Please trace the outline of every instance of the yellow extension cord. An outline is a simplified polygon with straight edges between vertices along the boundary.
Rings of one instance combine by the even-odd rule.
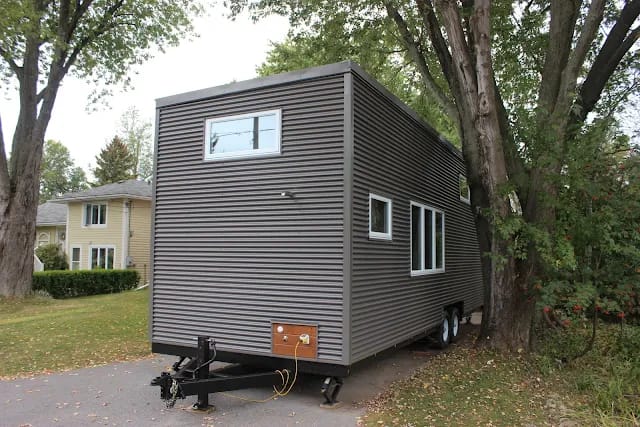
[[[240,400],[245,401],[256,403],[264,403],[274,399],[278,397],[283,397],[289,394],[293,387],[297,379],[298,369],[297,349],[300,344],[300,339],[296,345],[294,349],[294,357],[295,367],[294,376],[292,382],[287,389],[287,385],[289,382],[290,375],[288,370],[284,370],[284,372],[280,370],[276,370],[277,373],[279,373],[282,379],[282,387],[279,391],[274,384],[273,386],[274,392],[272,395],[265,399],[260,400],[252,399],[240,396],[225,392],[220,392],[220,394],[233,398]],[[285,372],[286,374],[286,381],[285,378]]]

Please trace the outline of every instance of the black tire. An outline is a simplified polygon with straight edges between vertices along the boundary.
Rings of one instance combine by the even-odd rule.
[[[459,310],[456,306],[449,309],[450,341],[451,343],[455,342],[459,336],[461,320],[461,315]]]
[[[445,309],[442,316],[442,320],[437,333],[435,337],[436,345],[438,348],[443,349],[449,345],[450,341],[450,322],[448,313]]]

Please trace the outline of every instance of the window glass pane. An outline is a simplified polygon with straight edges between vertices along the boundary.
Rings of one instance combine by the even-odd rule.
[[[99,220],[98,224],[106,224],[106,205],[99,205]]]
[[[421,208],[417,206],[411,206],[411,235],[412,263],[412,270],[422,270],[421,259],[421,250],[420,237],[421,233],[420,220],[420,216]]]
[[[97,205],[92,205],[91,208],[91,224],[98,224],[98,216],[99,214]]]
[[[72,262],[79,262],[80,260],[80,248],[75,247],[77,248],[72,248]]]
[[[425,262],[424,264],[426,269],[433,269],[433,211],[425,208],[425,228],[424,226],[425,234],[424,238],[425,240]]]
[[[243,151],[249,151],[259,149],[276,149],[277,145],[276,130],[276,114],[227,120],[223,121],[210,123],[209,128],[209,133],[207,141],[207,149],[209,154],[216,154]]]
[[[91,205],[85,205],[85,212],[84,225],[87,225],[91,224]]]
[[[466,177],[462,176],[461,175],[459,179],[460,193],[460,197],[465,200],[469,200],[470,198],[470,190],[467,181]]]
[[[262,149],[272,150],[276,150],[277,146],[276,133],[276,115],[269,115],[267,116],[261,116],[259,119],[259,148]]]
[[[114,257],[114,249],[112,248],[108,248],[107,250],[107,254],[105,268],[109,269],[113,269]]]
[[[387,215],[387,202],[382,201],[372,198],[371,199],[371,231],[375,232],[384,233],[388,233],[389,231]]]
[[[444,229],[443,214],[437,211],[436,216],[436,224],[435,228],[436,232],[436,240],[435,244],[436,248],[436,268],[442,268],[443,266],[444,255],[443,246]]]
[[[99,268],[99,263],[98,265],[99,259],[99,249],[97,248],[92,248],[91,251],[91,269]]]

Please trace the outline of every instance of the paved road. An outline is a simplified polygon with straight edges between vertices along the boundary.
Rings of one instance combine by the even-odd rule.
[[[174,362],[175,357],[159,356],[145,360],[121,363],[31,378],[0,382],[0,427],[34,426],[146,426],[354,426],[366,410],[362,402],[372,399],[396,379],[408,376],[418,367],[424,364],[435,351],[425,343],[415,343],[408,347],[388,352],[358,365],[353,374],[347,379],[338,399],[344,404],[338,409],[325,409],[318,407],[322,400],[319,391],[322,378],[303,375],[288,396],[264,403],[253,403],[218,394],[211,395],[210,400],[216,407],[215,411],[205,413],[189,410],[196,397],[179,400],[173,409],[166,409],[159,397],[159,388],[150,386],[149,381]],[[270,395],[272,390],[266,388],[237,391],[233,393],[253,399],[261,399]]]

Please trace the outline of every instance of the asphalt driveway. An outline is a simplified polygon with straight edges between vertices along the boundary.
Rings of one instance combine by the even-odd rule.
[[[120,363],[31,378],[0,382],[0,426],[32,426],[89,426],[96,425],[121,426],[354,426],[366,410],[365,402],[384,392],[393,381],[409,376],[414,370],[427,362],[429,357],[437,353],[425,342],[418,342],[407,347],[386,352],[358,365],[351,376],[345,379],[345,384],[339,396],[342,406],[334,409],[323,409],[318,405],[323,401],[320,392],[322,377],[301,375],[296,385],[288,396],[263,403],[254,403],[220,394],[211,394],[210,401],[217,409],[207,413],[192,411],[189,406],[195,402],[195,397],[179,400],[174,408],[168,410],[159,397],[159,388],[150,386],[149,381],[176,361],[174,357],[158,356],[141,361]],[[269,388],[236,391],[232,394],[252,399],[262,399],[272,394]],[[469,333],[470,326],[464,325],[463,332]]]

